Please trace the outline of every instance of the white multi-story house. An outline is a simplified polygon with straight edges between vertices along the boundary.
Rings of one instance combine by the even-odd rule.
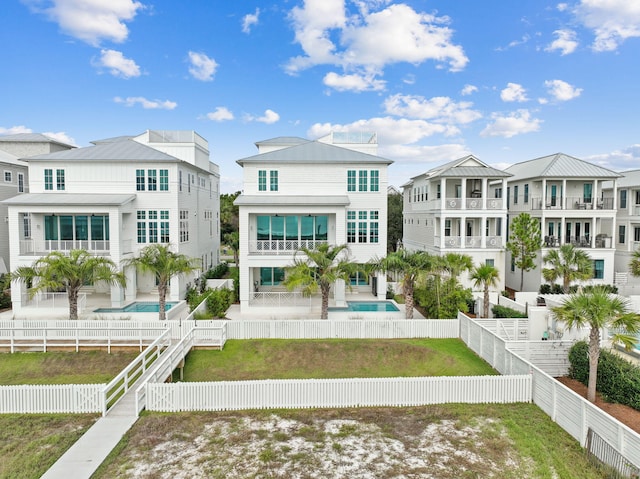
[[[115,138],[93,142],[94,146],[33,156],[25,159],[29,170],[29,192],[4,201],[8,208],[11,261],[12,269],[33,263],[36,259],[53,251],[68,251],[72,249],[85,249],[95,254],[108,257],[117,264],[137,254],[140,249],[152,243],[170,243],[177,253],[201,259],[203,270],[217,264],[219,259],[219,167],[210,161],[207,141],[193,131],[149,131],[137,136]],[[155,278],[149,275],[137,275],[134,268],[126,268],[127,288],[92,285],[96,292],[109,293],[112,307],[121,307],[124,303],[135,299],[138,292],[151,292],[155,287]],[[191,276],[172,279],[168,299],[175,300],[182,298]],[[12,298],[14,310],[19,310],[26,297],[24,284],[13,283]]]
[[[270,306],[279,308],[270,310],[282,315],[282,307],[309,309],[312,304],[297,293],[288,293],[281,284],[285,277],[285,268],[292,265],[299,247],[314,248],[317,244],[348,245],[351,259],[358,263],[366,263],[374,257],[383,258],[386,253],[387,221],[387,170],[391,161],[377,156],[377,136],[369,133],[334,133],[315,141],[292,137],[281,137],[256,143],[259,154],[236,161],[243,169],[243,193],[234,201],[239,207],[240,241],[240,303],[242,312]],[[354,277],[352,281],[353,288],[370,288],[376,296],[384,298],[386,291],[385,275],[370,278]],[[338,282],[333,288],[332,305],[343,306],[345,301],[345,285]]]
[[[0,201],[28,192],[28,164],[19,158],[58,151],[69,150],[71,146],[41,134],[22,133],[18,134],[0,136],[0,169],[2,176],[0,180]],[[9,233],[8,224],[8,208],[6,204],[0,203],[0,259],[0,274],[8,272],[10,268]]]
[[[501,192],[506,191],[507,179],[512,175],[491,167],[470,155],[436,167],[413,178],[403,186],[403,245],[406,249],[416,251],[420,250],[439,255],[450,253],[467,254],[473,258],[474,265],[491,264],[500,271],[498,290],[504,289],[504,277],[506,225],[506,205]],[[468,285],[468,278],[462,277],[461,283]]]
[[[536,268],[524,274],[523,291],[537,291],[544,280],[542,276],[542,257],[551,249],[569,243],[585,250],[593,260],[594,274],[591,284],[612,284],[614,280],[614,261],[616,245],[613,239],[615,230],[617,197],[604,189],[607,184],[612,185],[615,192],[621,174],[562,153],[558,153],[513,165],[505,170],[512,175],[509,179],[506,195],[508,211],[510,220],[519,214],[525,212],[540,220],[543,243],[542,249],[536,260]],[[511,256],[507,255],[506,287],[520,291],[520,271],[514,266]]]

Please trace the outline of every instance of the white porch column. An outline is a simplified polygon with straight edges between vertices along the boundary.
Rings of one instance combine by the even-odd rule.
[[[120,308],[124,306],[124,288],[118,285],[111,285],[110,290],[111,308]]]
[[[467,178],[462,178],[461,181],[461,209],[466,209],[466,199],[467,195],[466,194]]]
[[[460,222],[459,226],[460,234],[460,238],[461,248],[465,248],[466,246],[466,216],[462,216],[459,220]]]
[[[446,178],[441,178],[440,183],[440,197],[441,203],[440,207],[441,209],[445,209],[446,201]]]
[[[562,179],[562,192],[561,196],[563,200],[562,203],[562,209],[569,209],[566,186],[566,179]]]
[[[377,297],[380,299],[386,299],[387,284],[386,275],[385,273],[378,273],[377,276]]]
[[[489,195],[488,184],[488,178],[484,177],[482,180],[481,194],[482,196],[482,209],[485,210],[487,209],[487,203]]]
[[[542,188],[541,205],[541,209],[545,211],[547,203],[546,197],[546,193],[547,187],[545,178],[543,178],[542,181]]]
[[[481,224],[480,228],[481,228],[480,234],[481,242],[481,248],[486,248],[487,240],[487,230],[490,228],[487,228],[487,217],[488,216],[484,215],[481,218]],[[490,234],[490,231],[488,231],[488,234]]]
[[[170,280],[167,297],[167,301],[179,301],[180,297],[181,281],[186,281],[185,277],[179,277],[175,276]]]
[[[617,200],[618,196],[617,185],[617,179],[613,179],[613,205],[612,207],[614,211],[617,211]],[[630,199],[628,197],[627,199],[627,209],[629,204]]]
[[[128,266],[124,271],[126,281],[125,294],[125,299],[128,301],[132,301],[136,299],[137,294],[137,272],[135,267]]]
[[[346,307],[345,282],[341,278],[334,283],[334,295],[335,303],[336,307]]]
[[[443,249],[445,242],[445,231],[446,217],[441,217],[440,220],[440,245],[436,245],[441,249]]]
[[[593,184],[592,201],[592,205],[593,209],[597,209],[598,201],[599,201],[598,188],[598,181],[594,179]]]

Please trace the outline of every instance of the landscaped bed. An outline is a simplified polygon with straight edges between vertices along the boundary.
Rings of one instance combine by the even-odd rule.
[[[532,404],[494,405],[471,405],[470,404],[405,408],[378,408],[210,413],[144,414],[96,473],[93,478],[226,478],[353,478],[412,477],[450,479],[463,477],[494,478],[531,478],[586,479],[607,477],[591,467],[578,443]]]
[[[457,339],[352,339],[306,340],[257,339],[253,340],[229,340],[222,351],[196,350],[189,353],[186,360],[184,375],[185,381],[222,381],[226,380],[336,378],[452,376],[496,375],[496,371]]]

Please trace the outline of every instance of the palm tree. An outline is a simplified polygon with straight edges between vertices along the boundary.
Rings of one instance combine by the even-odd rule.
[[[636,277],[640,276],[640,249],[633,251],[631,262],[630,260],[629,266],[631,271],[632,275]]]
[[[610,328],[615,331],[624,331],[624,333],[617,333],[612,336],[613,343],[621,343],[628,349],[632,348],[637,339],[635,335],[640,329],[640,315],[630,312],[628,302],[619,297],[609,294],[603,286],[597,286],[588,291],[581,290],[565,299],[561,305],[551,308],[557,319],[564,322],[568,329],[590,327],[589,340],[589,368],[588,391],[587,400],[595,402],[598,363],[600,352],[600,329],[605,328]]]
[[[87,284],[94,284],[98,282],[105,282],[109,284],[115,284],[125,287],[125,278],[122,272],[117,271],[115,263],[106,257],[94,256],[87,251],[81,250],[71,250],[68,255],[59,251],[55,251],[35,261],[32,266],[25,266],[17,268],[11,275],[11,280],[22,281],[29,285],[33,284],[29,291],[31,298],[38,292],[65,288],[68,295],[69,307],[69,319],[78,320],[78,294],[81,287]]]
[[[304,295],[310,295],[320,289],[321,295],[321,319],[328,319],[328,307],[330,288],[337,280],[343,280],[345,284],[350,285],[350,276],[360,268],[349,259],[347,245],[331,245],[327,243],[322,243],[317,245],[315,249],[302,247],[296,254],[293,265],[286,268],[286,277],[283,283],[289,290],[301,288]],[[298,253],[302,253],[305,257],[298,257]]]
[[[483,287],[483,317],[487,319],[489,311],[489,287],[498,287],[499,273],[498,269],[491,265],[487,264],[481,264],[473,269],[470,277],[475,287]]]
[[[432,271],[436,261],[434,257],[423,251],[409,251],[405,249],[401,249],[391,253],[381,260],[374,260],[373,268],[376,270],[399,273],[402,277],[402,284],[405,301],[405,315],[406,319],[413,319],[414,299],[414,291],[416,283],[422,278]]]
[[[473,266],[473,260],[470,255],[455,253],[447,253],[442,258],[442,269],[449,273],[450,277],[457,282],[459,277],[463,272],[472,270]]]
[[[553,283],[558,279],[562,279],[563,283],[563,289],[565,294],[569,293],[570,284],[575,281],[582,280],[589,280],[593,275],[593,262],[588,254],[584,251],[577,248],[570,244],[564,244],[558,249],[552,249],[543,257],[543,261],[550,264],[551,268],[543,268],[542,272],[544,279]]]
[[[125,262],[125,266],[131,266],[135,267],[141,271],[151,273],[156,277],[158,283],[159,305],[159,320],[166,320],[166,296],[170,280],[174,277],[181,276],[200,269],[200,260],[196,258],[191,258],[181,254],[173,252],[170,245],[152,244],[140,250],[140,255]]]

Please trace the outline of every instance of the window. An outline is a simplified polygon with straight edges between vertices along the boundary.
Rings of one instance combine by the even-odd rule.
[[[149,210],[148,213],[148,220],[149,218],[148,227],[148,233],[149,243],[158,243],[158,224],[157,220],[158,218],[158,214],[156,210]]]
[[[348,170],[347,173],[347,191],[350,192],[355,192],[356,190],[356,171],[354,170]]]
[[[44,182],[45,190],[53,190],[53,170],[51,169],[45,169],[44,172]]]
[[[370,221],[369,230],[369,243],[379,243],[379,232],[378,215],[378,211],[374,211],[370,211],[369,215],[369,219],[375,221]]]
[[[285,272],[283,268],[260,267],[260,285],[271,286],[279,285],[284,281],[285,277]]]
[[[515,258],[512,257],[511,260],[510,268],[511,272],[515,272]]]
[[[278,172],[277,170],[274,170],[270,171],[270,191],[278,191]]]
[[[149,169],[148,172],[148,190],[151,191],[156,191],[157,189],[157,171],[154,169]]]
[[[368,178],[367,170],[359,170],[359,180],[358,191],[362,192],[366,192],[367,190],[367,176]]]
[[[518,192],[519,186],[517,185],[516,184],[513,188],[513,203],[514,205],[518,203]]]
[[[591,203],[592,201],[592,190],[593,184],[591,183],[584,183],[583,186],[583,202],[586,203]]]
[[[159,171],[160,177],[160,191],[168,191],[168,170],[166,169],[162,169]]]
[[[494,259],[486,259],[485,261],[485,265],[494,267]]]
[[[29,213],[24,213],[23,215],[22,213],[23,232],[23,236],[26,240],[27,239],[31,238],[31,218]]]
[[[446,219],[445,222],[445,236],[447,237],[451,236],[451,221],[450,219]]]
[[[189,215],[188,217],[189,211],[187,210],[180,210],[179,215],[179,242],[185,242],[189,241]]]
[[[358,214],[359,223],[358,224],[358,243],[367,243],[367,211],[359,211]]]
[[[436,191],[436,198],[439,199],[441,198],[441,184],[437,184]]]
[[[523,198],[524,203],[528,203],[529,199],[529,186],[530,185],[526,184],[524,186],[524,200]]]
[[[635,203],[636,205],[640,205],[640,190],[636,190],[635,193]]]
[[[627,208],[627,190],[620,190],[620,206],[618,206],[622,209]]]
[[[140,209],[137,213],[137,243],[146,243],[146,211]]]
[[[501,236],[502,234],[502,218],[496,218],[496,236]]]
[[[136,169],[136,190],[139,191],[144,191],[145,189],[145,173],[144,169]]]
[[[57,169],[56,172],[56,189],[59,190],[65,190],[65,173],[64,169]]]
[[[347,243],[356,243],[356,211],[347,211]]]
[[[12,182],[12,172],[10,171],[4,171],[4,181],[10,183]]]
[[[510,206],[510,187],[507,187],[507,192],[506,196],[507,204],[507,210]]]
[[[604,260],[600,259],[601,260],[594,260],[593,263],[593,278],[596,279],[603,279],[604,277]]]
[[[500,187],[501,188],[496,188],[495,191],[494,197],[497,198],[502,198],[502,188]]]
[[[634,227],[634,241],[636,242],[640,241],[640,227]]]
[[[258,173],[258,191],[266,191],[266,173],[268,173],[264,170],[259,170]]]
[[[187,176],[187,192],[190,193],[191,191],[192,176],[191,173],[188,173]]]
[[[626,225],[619,225],[619,236],[618,241],[620,244],[624,244],[625,242]]]
[[[178,179],[179,187],[179,191],[182,192],[182,183],[183,183],[182,179],[183,174],[182,170],[179,170],[178,173]]]
[[[24,184],[24,174],[22,173],[18,173],[18,192],[22,193],[25,191]]]
[[[371,170],[370,175],[370,190],[371,192],[375,192],[379,191],[379,171],[377,170]]]

